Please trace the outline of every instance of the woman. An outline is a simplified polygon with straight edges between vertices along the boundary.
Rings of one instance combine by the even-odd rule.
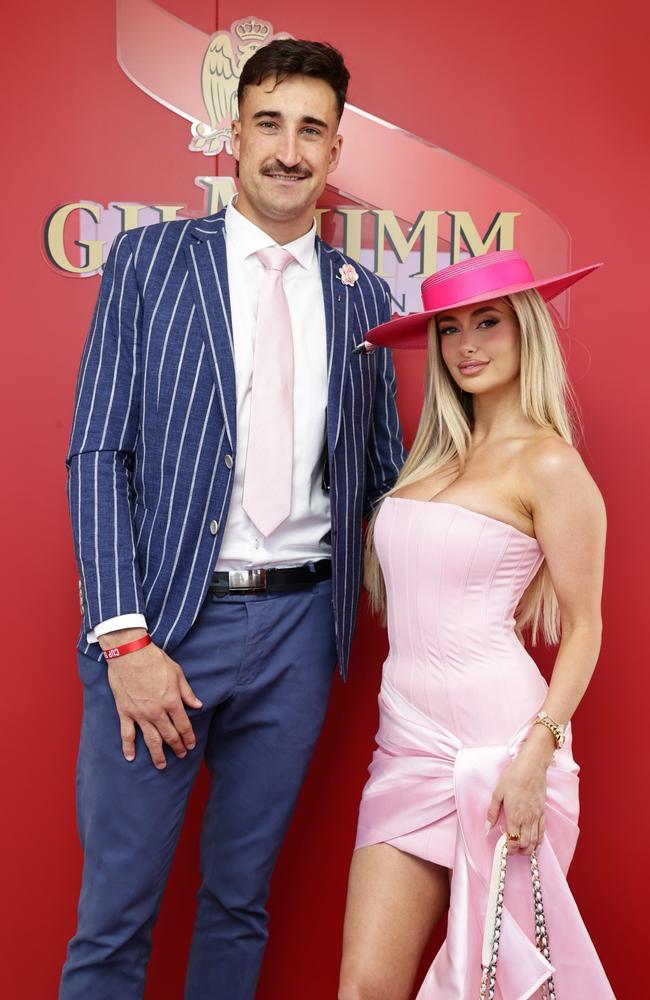
[[[600,608],[606,516],[601,495],[572,444],[567,382],[556,334],[545,303],[598,266],[536,282],[525,259],[511,251],[492,253],[445,268],[422,284],[424,312],[389,322],[367,335],[372,345],[429,348],[425,401],[415,442],[394,489],[383,500],[369,534],[367,580],[374,606],[387,609],[390,650],[383,672],[377,745],[361,805],[356,848],[350,873],[339,1000],[408,1000],[431,929],[449,904],[447,937],[421,987],[418,1000],[476,1000],[481,989],[481,949],[495,846],[501,833],[507,834],[509,861],[495,987],[481,995],[517,1000],[538,995],[568,1000],[612,998],[613,994],[565,880],[578,834],[578,769],[572,758],[570,720],[590,681],[600,648]],[[521,643],[521,629],[560,645],[549,687]],[[535,850],[541,875],[550,960],[535,946],[530,857]]]

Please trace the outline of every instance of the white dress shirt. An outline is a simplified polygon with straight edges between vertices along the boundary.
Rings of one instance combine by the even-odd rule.
[[[296,258],[284,269],[283,278],[292,324],[294,356],[294,442],[291,514],[267,537],[262,536],[243,510],[242,499],[251,407],[253,362],[258,298],[265,268],[255,255],[258,250],[278,245],[266,233],[241,214],[232,202],[226,209],[225,227],[229,290],[233,330],[237,417],[237,443],[233,489],[223,538],[216,566],[220,570],[259,567],[287,567],[330,556],[330,497],[321,489],[322,465],[326,436],[327,379],[327,351],[325,314],[319,263],[315,247],[315,225],[307,234],[283,246]],[[128,614],[102,622],[86,636],[89,642],[97,641],[98,636],[121,628],[148,627],[142,614]]]

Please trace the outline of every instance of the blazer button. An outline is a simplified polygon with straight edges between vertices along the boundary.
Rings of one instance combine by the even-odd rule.
[[[228,469],[232,469],[233,465],[233,459],[232,455],[228,454],[226,454],[224,461],[226,466]]]
[[[213,536],[216,535],[219,529],[219,522],[216,520],[212,520],[209,525],[210,531]]]

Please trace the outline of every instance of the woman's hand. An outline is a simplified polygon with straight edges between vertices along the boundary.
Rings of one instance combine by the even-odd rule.
[[[545,823],[544,811],[546,799],[546,774],[555,746],[552,736],[544,726],[534,725],[526,742],[517,756],[503,773],[494,791],[488,812],[486,828],[493,828],[503,810],[503,829],[508,834],[519,834],[519,839],[508,841],[508,853],[522,851],[530,856],[544,837]]]

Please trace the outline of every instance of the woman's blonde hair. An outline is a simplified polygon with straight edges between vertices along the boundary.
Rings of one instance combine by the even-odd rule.
[[[527,290],[505,297],[517,317],[521,337],[520,392],[521,406],[524,416],[539,427],[551,429],[571,445],[579,425],[576,401],[568,379],[555,328],[546,304],[537,290]],[[393,488],[385,496],[450,466],[462,474],[470,448],[473,419],[472,394],[461,391],[450,375],[442,357],[436,322],[433,317],[429,323],[429,348],[425,379],[425,395],[418,429],[407,460]],[[560,630],[559,607],[546,564],[543,563],[523,595],[515,614],[518,628],[528,628],[533,645],[540,633],[548,644],[558,643]],[[371,607],[385,616],[386,598],[385,584],[373,542],[377,508],[370,521],[366,542],[366,584],[369,590]]]

